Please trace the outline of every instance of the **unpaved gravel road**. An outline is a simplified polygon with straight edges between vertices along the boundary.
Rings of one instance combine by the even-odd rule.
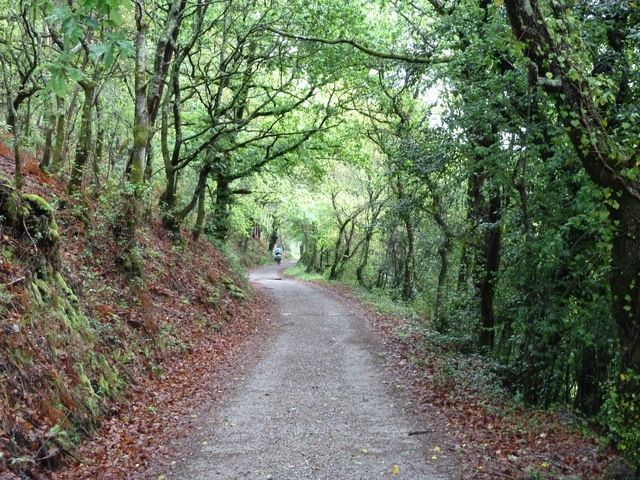
[[[250,280],[273,299],[272,319],[277,325],[269,342],[257,353],[252,367],[245,371],[222,405],[215,405],[209,417],[184,445],[192,450],[181,454],[182,460],[161,478],[187,480],[233,479],[278,480],[314,479],[369,480],[382,477],[403,480],[451,480],[459,478],[451,461],[434,452],[434,435],[408,435],[409,432],[429,430],[428,419],[412,416],[408,410],[409,401],[380,359],[382,347],[364,319],[350,302],[316,286],[282,277],[280,272],[285,265],[254,269]]]

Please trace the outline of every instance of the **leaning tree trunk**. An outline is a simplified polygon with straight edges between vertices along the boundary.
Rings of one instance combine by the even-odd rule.
[[[208,178],[213,168],[211,163],[206,163],[201,169],[199,173],[199,178],[190,202],[183,208],[180,211],[172,212],[170,217],[175,223],[172,225],[165,225],[169,232],[178,236],[180,227],[187,217],[197,205],[197,216],[195,224],[192,230],[192,236],[197,239],[202,231],[205,218],[205,206],[206,190]]]
[[[161,195],[159,204],[161,213],[163,227],[171,233],[175,235],[179,232],[180,225],[176,216],[177,200],[178,178],[178,167],[180,160],[180,148],[183,140],[181,124],[181,116],[179,88],[177,77],[177,71],[172,76],[172,85],[174,85],[173,104],[174,127],[173,140],[173,148],[170,150],[169,119],[169,114],[170,106],[168,101],[163,108],[160,135],[160,140],[161,154],[164,166],[165,180],[164,190]]]

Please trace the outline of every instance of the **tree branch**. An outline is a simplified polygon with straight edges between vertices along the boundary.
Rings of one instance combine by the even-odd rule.
[[[351,39],[335,39],[333,40],[294,34],[278,30],[272,27],[264,27],[269,31],[283,37],[303,41],[331,45],[348,45],[368,55],[373,57],[391,60],[397,60],[415,64],[429,64],[436,63],[431,56],[424,57],[377,51],[363,45]]]

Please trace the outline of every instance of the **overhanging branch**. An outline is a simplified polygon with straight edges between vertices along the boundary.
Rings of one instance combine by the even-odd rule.
[[[294,34],[286,32],[270,27],[266,27],[266,29],[280,36],[301,41],[317,43],[328,45],[348,45],[370,56],[383,59],[403,61],[408,63],[419,64],[424,64],[441,63],[435,61],[431,55],[425,57],[377,51],[363,45],[351,39],[335,39],[333,40]]]

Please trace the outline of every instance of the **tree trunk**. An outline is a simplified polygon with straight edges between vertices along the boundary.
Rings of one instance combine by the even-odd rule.
[[[181,225],[196,206],[204,209],[204,203],[208,178],[212,170],[212,163],[207,163],[201,168],[198,181],[191,199],[190,203],[181,210],[172,214],[171,218],[176,222],[172,225],[164,225],[171,233],[178,234]],[[200,219],[200,211],[196,220],[196,226],[199,221],[204,221],[204,210]],[[202,230],[202,225],[196,227],[198,230],[198,237]]]
[[[497,187],[491,183],[491,174],[485,166],[487,159],[487,152],[497,141],[496,126],[489,126],[489,132],[477,131],[472,134],[471,141],[478,149],[476,156],[477,169],[469,179],[468,198],[468,216],[471,224],[476,225],[478,230],[474,244],[475,250],[475,256],[473,268],[473,278],[480,305],[480,329],[478,335],[478,344],[489,351],[493,350],[495,342],[495,330],[496,322],[494,308],[495,286],[500,264],[501,232],[499,224],[501,203],[500,193]]]
[[[611,255],[611,264],[612,268],[611,287],[613,295],[613,315],[616,320],[620,337],[620,347],[622,372],[630,371],[640,374],[640,240],[640,199],[628,192],[619,192],[619,208],[610,208],[611,217],[616,226]]]
[[[55,127],[55,136],[52,154],[51,169],[51,173],[56,173],[61,169],[63,162],[64,149],[66,134],[66,128],[65,118],[62,112],[62,98],[56,97]]]
[[[84,91],[84,100],[82,112],[79,137],[74,162],[72,166],[69,183],[67,190],[69,195],[73,195],[80,192],[83,178],[84,168],[91,154],[92,142],[92,112],[95,99],[96,89],[96,84],[88,80],[81,83]]]
[[[20,65],[20,67],[25,67],[18,75],[18,88],[14,89],[8,75],[9,69],[5,62],[5,56],[0,54],[0,63],[2,63],[3,81],[6,93],[7,109],[7,124],[10,128],[13,136],[15,169],[14,178],[14,183],[19,190],[23,187],[24,181],[22,170],[21,145],[21,120],[18,114],[21,105],[25,100],[29,100],[41,87],[31,84],[31,79],[38,63],[35,56],[29,60],[25,65]],[[28,132],[30,121],[30,107],[26,116],[25,124]]]
[[[486,229],[484,234],[483,251],[483,256],[485,260],[484,270],[480,285],[480,302],[482,323],[479,338],[479,343],[481,347],[486,347],[489,351],[493,350],[495,339],[495,325],[496,325],[494,308],[495,288],[495,283],[499,271],[500,259],[501,237],[501,231],[498,224],[501,204],[500,197],[497,195],[490,199],[488,207],[488,214],[486,219],[489,225]]]
[[[174,112],[176,122],[175,127],[173,152],[170,152],[169,145],[169,103],[163,109],[160,137],[161,153],[164,165],[165,181],[164,190],[160,198],[160,207],[163,227],[168,230],[176,233],[179,228],[175,213],[176,207],[178,172],[175,166],[178,164],[179,158],[178,154],[182,140],[182,132],[179,123],[179,111]],[[174,102],[179,104],[179,97],[177,93]]]
[[[184,11],[187,4],[187,0],[173,0],[167,14],[163,30],[158,39],[156,46],[154,61],[154,66],[149,81],[149,85],[147,103],[145,109],[148,114],[150,124],[154,125],[159,113],[163,89],[166,83],[166,78],[176,46]],[[143,10],[142,0],[138,0],[139,8]]]
[[[444,295],[446,287],[449,265],[448,255],[451,244],[451,240],[447,235],[438,250],[440,258],[440,268],[438,276],[438,281],[434,312],[435,326],[438,331],[445,334],[449,329],[444,306]]]
[[[411,213],[408,209],[409,207],[405,204],[407,199],[405,194],[404,187],[399,178],[396,182],[396,192],[397,198],[401,206],[400,217],[405,230],[406,248],[404,253],[401,283],[401,298],[404,300],[411,300],[414,296],[415,262],[415,228]]]
[[[197,241],[202,231],[205,219],[205,208],[206,192],[206,188],[203,188],[200,193],[198,198],[197,209],[196,221],[194,222],[194,226],[192,230],[192,238]]]
[[[368,264],[370,252],[371,241],[373,237],[373,227],[367,227],[365,231],[365,237],[364,241],[362,254],[360,258],[360,261],[356,269],[356,277],[359,285],[368,290],[372,289],[371,288],[371,284],[367,282],[364,276],[364,271]]]
[[[279,236],[278,232],[279,226],[279,218],[277,217],[278,213],[275,212],[271,228],[271,232],[269,236],[268,248],[267,251],[269,252],[273,252]]]
[[[350,221],[349,219],[344,222],[342,222],[339,226],[337,238],[334,245],[333,259],[331,263],[329,275],[328,280],[337,280],[339,277],[339,268],[340,261],[343,255],[346,255],[343,250],[343,243],[346,243],[346,237],[344,233]],[[348,245],[344,244],[344,249],[348,248]]]
[[[229,208],[231,201],[231,191],[229,181],[224,175],[218,173],[216,176],[216,186],[215,195],[216,195],[210,228],[210,232],[217,243],[224,243],[228,237],[229,231]]]
[[[140,2],[136,3],[136,24],[137,30],[136,45],[134,89],[135,91],[135,115],[133,129],[133,147],[130,160],[129,180],[136,190],[144,183],[144,174],[147,157],[147,150],[150,133],[150,128],[149,116],[147,108],[147,84],[146,61],[146,50],[147,28],[144,9]]]
[[[432,193],[434,213],[433,216],[434,220],[439,227],[444,238],[438,249],[438,253],[440,257],[440,271],[439,269],[434,315],[436,329],[445,334],[449,328],[445,310],[444,299],[449,268],[449,253],[454,235],[445,219],[445,214],[441,195],[437,192],[437,188],[430,180],[426,180]]]
[[[7,123],[13,135],[13,143],[14,163],[15,167],[14,172],[14,183],[17,189],[21,190],[24,184],[24,179],[22,171],[21,148],[21,136],[18,113],[13,101],[9,101],[9,109],[7,117]]]
[[[102,116],[102,110],[101,105],[98,101],[96,104],[96,114],[97,132],[95,144],[95,151],[93,157],[92,167],[94,188],[94,192],[93,194],[95,198],[99,197],[101,190],[100,165],[101,164],[104,152],[105,138],[105,128]]]
[[[49,172],[51,167],[53,144],[54,133],[56,124],[56,118],[55,114],[51,114],[50,118],[49,123],[46,127],[45,132],[45,142],[42,157],[40,163],[40,169],[45,172]]]

